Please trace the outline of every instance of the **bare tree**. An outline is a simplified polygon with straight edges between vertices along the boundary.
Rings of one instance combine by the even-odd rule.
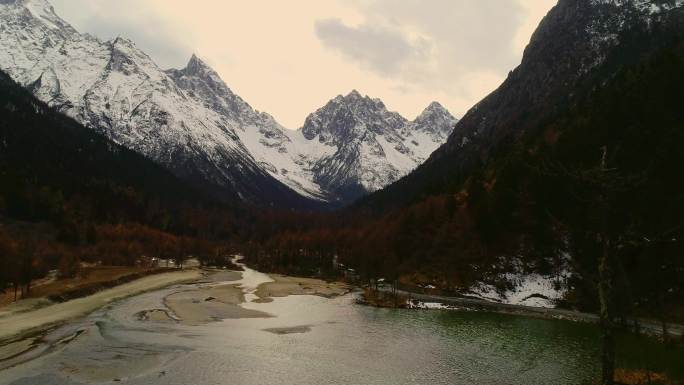
[[[586,169],[569,169],[559,164],[547,164],[542,173],[552,177],[564,179],[570,187],[570,193],[576,201],[588,207],[587,216],[581,219],[581,223],[576,223],[569,226],[578,229],[588,239],[597,245],[598,282],[597,282],[601,336],[602,385],[613,385],[615,365],[615,319],[614,292],[617,258],[618,251],[628,245],[633,246],[638,235],[632,232],[633,228],[620,213],[618,206],[618,195],[631,191],[642,182],[639,175],[621,175],[616,168],[609,168],[609,154],[607,146],[602,146],[600,162],[597,167]]]

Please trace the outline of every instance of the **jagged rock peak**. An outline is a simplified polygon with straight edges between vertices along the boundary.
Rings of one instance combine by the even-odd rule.
[[[48,0],[0,0],[0,8],[14,13],[18,9],[23,10],[24,14],[28,13],[36,21],[37,21],[49,29],[55,31],[60,31],[60,34],[67,35],[76,32],[75,29],[65,22],[56,14],[54,9]]]
[[[353,89],[347,96],[347,98],[351,98],[356,99],[364,97],[355,89]]]
[[[428,133],[433,136],[433,140],[440,141],[445,140],[448,135],[452,132],[454,127],[458,121],[448,110],[439,103],[435,101],[428,105],[422,113],[416,117],[412,124],[407,127],[408,130],[415,130]]]
[[[436,114],[441,115],[449,114],[450,115],[449,111],[438,102],[434,101],[430,103],[416,119],[416,121],[428,119],[431,116]]]
[[[339,95],[333,99],[325,106],[322,108],[326,108],[331,105],[335,105],[335,104],[358,108],[377,109],[383,110],[387,108],[380,98],[372,98],[367,95],[363,95],[355,89],[354,89],[346,95]]]
[[[125,37],[119,35],[115,38],[111,40],[111,45],[114,46],[118,46],[120,45],[128,47],[135,47],[135,43],[132,40]]]
[[[210,67],[201,59],[195,54],[193,54],[190,59],[187,65],[183,71],[184,71],[186,75],[193,75],[197,76],[206,74],[207,73],[214,73],[215,71]]]
[[[25,7],[42,8],[47,10],[54,11],[52,5],[46,0],[0,0],[0,5],[16,5]]]
[[[439,103],[435,101],[431,103],[428,107],[426,107],[420,115],[418,115],[414,121],[414,123],[418,124],[426,122],[432,122],[437,119],[448,120],[453,120],[455,124],[458,120],[444,107]]]

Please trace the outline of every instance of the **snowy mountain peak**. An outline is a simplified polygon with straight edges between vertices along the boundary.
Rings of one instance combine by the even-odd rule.
[[[3,13],[8,11],[21,13],[25,16],[24,21],[28,21],[31,19],[54,31],[60,31],[60,33],[74,33],[75,31],[70,25],[65,22],[56,14],[52,5],[46,0],[0,0],[0,9]]]
[[[358,105],[365,106],[366,108],[385,109],[387,108],[380,98],[372,98],[367,95],[363,95],[354,89],[346,96],[342,98],[347,104],[352,105]]]
[[[454,125],[457,121],[449,111],[438,102],[433,102],[426,108],[425,108],[421,114],[417,116],[413,123],[421,125],[430,124],[442,125],[441,122],[446,120],[447,121],[453,121]]]
[[[439,102],[433,102],[409,125],[409,129],[425,133],[431,136],[434,141],[440,143],[446,140],[446,139],[451,133],[458,120],[445,108]]]
[[[420,115],[417,116],[414,122],[418,123],[430,120],[436,116],[440,116],[451,115],[440,103],[436,102],[432,102],[431,104],[422,111]]]
[[[436,101],[433,101],[427,106],[423,112],[424,115],[426,113],[437,112],[441,113],[448,112],[446,108],[443,105]]]
[[[406,123],[406,119],[397,113],[388,111],[382,101],[361,95],[358,91],[354,90],[345,96],[338,96],[312,114],[308,116],[302,129],[304,136],[310,140],[318,136],[321,143],[338,144],[365,135],[369,131],[381,134],[388,130],[395,130],[401,127]]]
[[[33,13],[36,17],[49,16],[56,16],[54,10],[53,6],[46,0],[0,0],[0,4],[6,4],[24,7]]]
[[[195,54],[193,54],[184,70],[185,74],[191,76],[206,76],[207,74],[214,75],[215,71]]]
[[[307,118],[301,132],[306,140],[324,145],[333,151],[315,162],[313,167],[315,182],[324,189],[348,201],[366,193],[379,189],[407,174],[426,159],[447,137],[453,128],[456,120],[438,103],[431,104],[422,115],[422,120],[410,122],[398,113],[389,111],[381,100],[363,96],[358,91],[354,90],[345,96],[339,95]]]
[[[110,41],[110,43],[113,47],[120,46],[126,47],[129,48],[135,48],[135,44],[132,40],[120,35]]]
[[[364,97],[355,89],[353,89],[346,97],[349,99],[360,99]]]

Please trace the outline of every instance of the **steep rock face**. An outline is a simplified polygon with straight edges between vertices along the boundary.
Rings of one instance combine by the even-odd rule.
[[[214,70],[194,54],[184,69],[163,70],[130,40],[120,37],[106,42],[86,34],[81,34],[60,18],[46,0],[0,0],[0,68],[51,106],[120,144],[144,155],[173,171],[176,175],[196,183],[229,200],[236,196],[245,201],[263,206],[302,207],[345,204],[365,193],[379,189],[405,175],[428,157],[446,138],[456,121],[442,106],[434,103],[414,122],[409,122],[398,114],[388,111],[380,100],[360,96],[356,91],[345,97],[339,96],[309,118],[302,129],[295,131],[285,129],[270,115],[255,110],[228,87]]]
[[[667,31],[681,31],[684,0],[560,0],[541,22],[525,50],[521,64],[511,72],[501,86],[473,107],[458,123],[446,144],[433,153],[428,160],[409,176],[380,194],[370,197],[367,203],[375,206],[405,204],[425,194],[438,193],[449,186],[462,182],[475,167],[486,162],[495,152],[529,134],[542,123],[552,121],[563,112],[573,107],[584,94],[601,86],[626,64],[633,63],[662,45],[661,37],[678,35]]]
[[[390,112],[380,100],[362,96],[356,90],[345,96],[337,97],[308,117],[301,131],[305,139],[327,146],[334,150],[313,163],[314,182],[342,199],[352,200],[368,192],[375,191],[401,178],[425,160],[445,139],[451,132],[457,120],[449,112],[436,102],[431,104],[415,121],[411,122],[395,112]]]
[[[635,34],[646,36],[672,11],[678,11],[684,2],[680,0],[561,0],[540,23],[524,53],[520,66],[511,72],[506,80],[499,88],[469,111],[463,119],[443,150],[434,156],[436,160],[443,154],[457,152],[460,147],[471,147],[470,151],[462,151],[464,157],[476,151],[484,159],[490,150],[509,135],[519,135],[543,117],[552,114],[567,105],[572,105],[585,83],[591,87],[604,81],[617,71],[625,61],[633,60],[640,55],[639,49],[614,49],[623,43],[630,43]]]

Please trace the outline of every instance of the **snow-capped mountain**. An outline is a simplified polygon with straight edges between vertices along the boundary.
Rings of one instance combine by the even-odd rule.
[[[345,96],[339,96],[332,100],[307,118],[301,132],[305,139],[329,149],[326,154],[315,160],[312,165],[314,180],[321,187],[343,200],[352,200],[366,193],[377,190],[397,180],[411,171],[426,159],[451,133],[457,121],[450,113],[439,104],[434,102],[412,122],[395,112],[389,112],[381,100],[360,95],[356,90]]]
[[[388,112],[380,101],[362,97],[356,91],[345,97],[338,97],[308,118],[303,128],[295,131],[285,129],[269,115],[255,110],[230,90],[216,72],[194,55],[184,69],[163,70],[130,40],[119,37],[108,42],[80,33],[59,17],[47,0],[1,0],[0,5],[0,68],[53,107],[119,143],[144,155],[167,167],[180,177],[213,189],[220,194],[235,195],[244,200],[264,205],[305,206],[313,201],[345,203],[363,193],[381,188],[412,170],[445,140],[456,120],[439,105],[434,103],[413,123],[394,113]]]
[[[219,96],[221,80],[201,71],[199,62],[195,57],[184,70],[168,73],[160,68],[130,40],[119,38],[104,42],[86,34],[79,33],[56,15],[51,5],[46,0],[16,0],[0,3],[0,50],[0,67],[21,84],[27,86],[40,98],[59,110],[125,146],[143,154],[165,166],[184,179],[204,185],[229,199],[236,195],[244,200],[261,204],[306,205],[305,199],[270,176],[254,159],[238,137],[236,130],[255,129],[242,123],[251,118],[256,125],[269,120],[257,113],[229,91]],[[202,89],[199,84],[211,84]]]

